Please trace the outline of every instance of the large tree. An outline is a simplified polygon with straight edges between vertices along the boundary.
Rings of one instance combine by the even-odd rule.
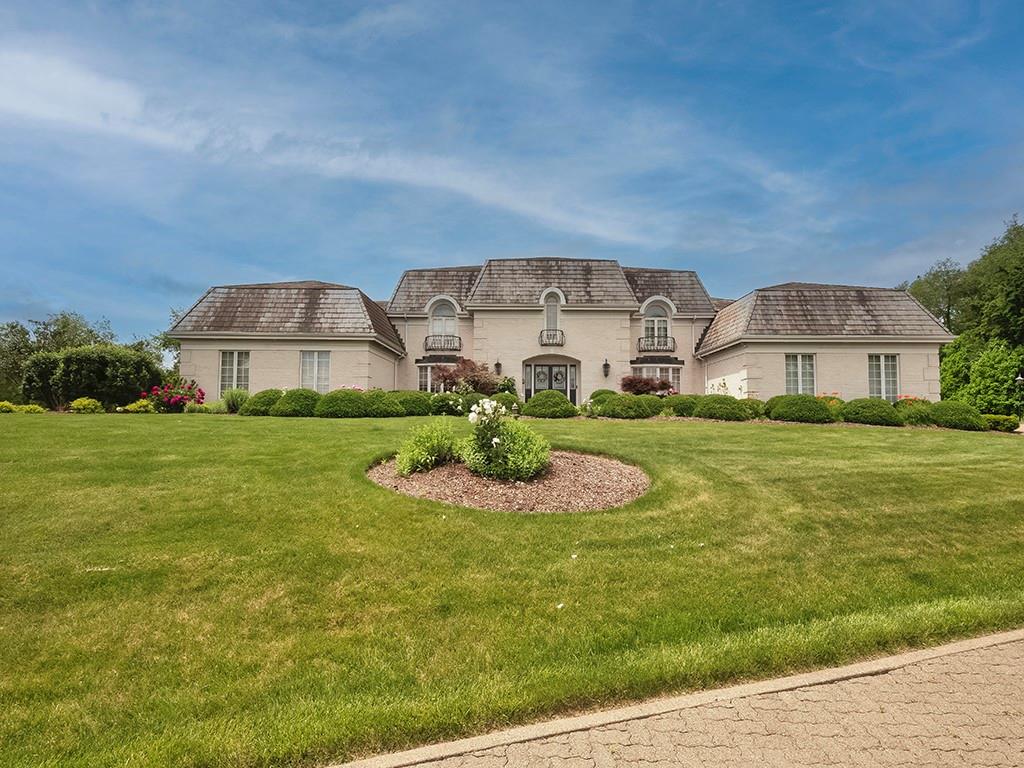
[[[943,322],[947,329],[955,333],[959,332],[959,322],[965,296],[965,269],[952,259],[947,258],[937,262],[924,274],[919,276],[910,283],[901,285],[928,310]]]

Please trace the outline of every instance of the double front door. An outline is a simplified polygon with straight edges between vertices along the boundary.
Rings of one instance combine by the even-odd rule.
[[[577,391],[577,374],[576,365],[570,364],[527,364],[526,369],[526,395],[527,399],[537,392],[550,389],[562,392],[572,403],[576,405]]]

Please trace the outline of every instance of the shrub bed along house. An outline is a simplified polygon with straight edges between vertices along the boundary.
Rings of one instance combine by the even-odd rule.
[[[267,389],[256,393],[249,397],[246,401],[240,408],[238,413],[242,416],[268,416],[272,407],[281,399],[284,393],[279,389]]]
[[[757,398],[740,398],[739,401],[748,412],[750,419],[761,419],[765,414],[765,403]]]
[[[953,429],[973,431],[986,430],[986,425],[977,409],[965,403],[954,401],[940,401],[930,406],[930,413],[933,423],[938,426]]]
[[[565,395],[555,390],[544,390],[532,396],[526,403],[523,409],[523,414],[528,416],[542,418],[569,418],[577,415],[577,411]]]
[[[903,426],[905,422],[903,416],[892,404],[885,400],[877,398],[860,398],[849,401],[842,405],[840,412],[842,419],[847,422],[881,426]]]
[[[175,378],[161,386],[153,386],[150,391],[142,391],[139,398],[151,401],[156,412],[175,413],[183,412],[189,404],[203,405],[205,398],[205,391],[197,385],[195,381],[186,381],[180,378]]]
[[[919,401],[906,406],[897,407],[897,410],[903,419],[906,425],[917,426],[922,426],[933,425],[934,423],[931,413],[931,404],[926,401]]]
[[[1017,416],[992,414],[983,414],[982,418],[989,430],[1011,433],[1017,430],[1020,425],[1020,421]]]
[[[363,396],[363,400],[365,411],[365,416],[379,418],[400,417],[406,415],[404,408],[397,394],[378,389],[373,389],[366,392]]]
[[[665,398],[665,406],[671,409],[676,416],[689,417],[693,416],[696,407],[703,395],[671,395]]]
[[[609,389],[598,389],[591,393],[589,400],[590,400],[592,408],[600,408],[601,405],[610,398],[618,395],[619,393]]]
[[[703,397],[699,400],[693,413],[694,417],[701,418],[730,421],[745,421],[750,419],[749,411],[740,401],[730,395],[718,394],[711,394]]]
[[[319,393],[311,389],[301,388],[287,390],[274,404],[269,410],[269,415],[276,417],[314,417],[315,408],[321,397]]]
[[[625,393],[605,398],[596,410],[597,415],[615,419],[642,419],[649,418],[656,414],[651,412],[650,406],[641,396]]]
[[[461,395],[453,392],[441,392],[433,395],[431,401],[431,413],[435,415],[463,415],[464,411],[463,401]]]
[[[829,423],[835,420],[832,411],[826,403],[812,395],[806,394],[802,395],[784,395],[771,398],[767,404],[769,418],[780,421],[811,423]]]
[[[366,416],[366,410],[363,392],[358,389],[342,389],[334,390],[321,397],[314,410],[314,416],[328,418],[357,418]]]
[[[394,393],[395,397],[402,406],[406,415],[413,416],[420,416],[429,415],[431,411],[431,393],[422,391],[400,391]]]

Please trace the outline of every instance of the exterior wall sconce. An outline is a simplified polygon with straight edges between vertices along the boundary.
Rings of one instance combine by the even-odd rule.
[[[606,358],[602,366],[603,374],[606,379],[609,376],[611,367],[609,362]]]
[[[501,375],[502,369],[502,365],[500,361],[497,361],[494,365],[494,370],[496,375]]]

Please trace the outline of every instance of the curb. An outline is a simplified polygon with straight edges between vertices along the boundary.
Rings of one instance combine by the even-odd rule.
[[[908,652],[839,667],[717,689],[657,699],[624,707],[557,719],[466,738],[358,760],[352,762],[331,764],[326,768],[402,768],[479,751],[663,714],[715,702],[828,684],[855,678],[884,674],[911,665],[954,654],[998,646],[1008,643],[1024,641],[1024,628],[956,642],[933,648]]]

